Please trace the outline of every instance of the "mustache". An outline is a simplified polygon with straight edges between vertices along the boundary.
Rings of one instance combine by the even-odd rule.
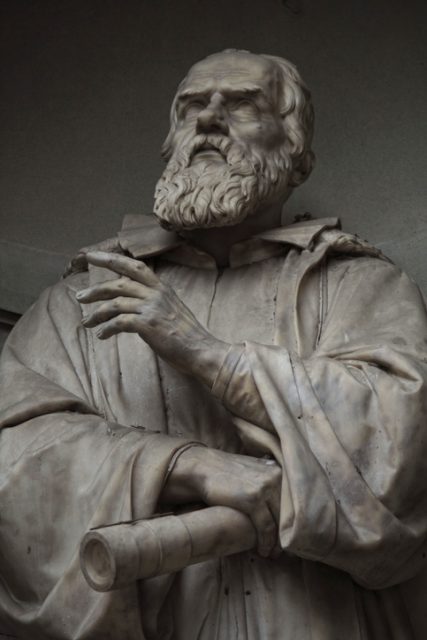
[[[227,162],[228,155],[232,144],[231,141],[223,136],[214,134],[198,134],[190,143],[187,153],[189,154],[190,162],[199,151],[210,150],[218,151],[223,158]]]
[[[243,175],[248,175],[252,173],[255,168],[248,158],[243,147],[226,136],[219,134],[198,134],[190,140],[184,143],[171,159],[171,165],[179,164],[179,168],[189,168],[194,157],[199,151],[210,150],[217,151],[222,157],[227,165],[231,168],[238,168]]]

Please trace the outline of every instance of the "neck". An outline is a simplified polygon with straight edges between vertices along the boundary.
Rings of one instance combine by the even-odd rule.
[[[281,222],[281,216],[282,202],[280,205],[276,204],[258,211],[237,225],[220,227],[195,229],[180,232],[180,235],[190,240],[192,244],[214,257],[218,266],[227,266],[229,261],[229,255],[231,247],[235,244],[243,241],[263,231],[280,226]]]

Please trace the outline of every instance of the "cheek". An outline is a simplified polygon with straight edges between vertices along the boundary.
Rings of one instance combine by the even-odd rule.
[[[256,122],[236,123],[233,127],[231,133],[238,139],[249,146],[252,144],[268,150],[274,149],[282,144],[284,140],[284,134],[283,127],[279,124],[275,122],[261,122]]]
[[[171,141],[171,145],[172,153],[184,146],[186,146],[190,140],[194,137],[194,131],[187,126],[182,125],[177,128]]]

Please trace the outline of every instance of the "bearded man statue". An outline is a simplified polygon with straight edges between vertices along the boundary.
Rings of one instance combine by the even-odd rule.
[[[281,58],[228,49],[194,65],[178,88],[171,110],[171,128],[162,151],[168,164],[156,187],[154,215],[127,216],[117,237],[81,251],[61,282],[47,290],[18,323],[4,349],[1,362],[1,522],[0,632],[27,640],[298,640],[342,638],[370,640],[424,638],[427,631],[421,612],[408,611],[408,583],[424,568],[427,527],[427,314],[419,289],[374,247],[340,230],[338,219],[309,219],[281,227],[281,208],[291,192],[309,176],[315,158],[311,149],[313,112],[309,93],[294,66]],[[254,550],[206,561],[104,593],[92,590],[83,577],[77,557],[81,538],[89,529],[149,517],[158,512],[187,510],[195,504],[232,507],[247,516],[257,535]]]
[[[156,188],[155,201],[155,212],[162,225],[170,229],[186,229],[236,225],[264,205],[283,202],[285,194],[290,186],[296,186],[305,180],[312,168],[314,156],[310,148],[312,135],[313,112],[308,90],[302,82],[294,66],[284,59],[271,56],[261,56],[267,61],[272,61],[275,66],[280,114],[283,121],[283,134],[274,133],[274,145],[269,146],[259,145],[250,144],[240,137],[232,138],[228,136],[228,127],[220,117],[213,129],[210,123],[211,114],[207,114],[208,121],[200,120],[200,111],[204,105],[202,94],[196,97],[187,90],[187,77],[181,84],[172,105],[171,114],[171,129],[163,147],[163,155],[169,162]],[[251,94],[251,90],[244,86],[244,91],[235,95],[232,108],[235,115],[243,121],[253,115],[254,103],[247,99]],[[173,143],[177,133],[179,116],[184,111],[185,119],[190,122],[197,118],[196,135],[193,125],[183,132],[179,147]],[[195,156],[205,151],[216,151],[217,163],[211,153],[204,161],[194,162]],[[196,73],[197,65],[192,71]]]

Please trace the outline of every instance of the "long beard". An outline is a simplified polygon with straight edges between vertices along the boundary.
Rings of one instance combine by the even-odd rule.
[[[220,135],[197,135],[189,142],[185,143],[174,153],[156,186],[154,212],[162,226],[171,229],[189,229],[228,226],[237,224],[256,212],[262,206],[275,201],[286,194],[291,165],[291,160],[284,146],[267,155],[252,152]],[[216,149],[223,158],[223,163],[200,159],[192,165],[191,161],[196,151],[207,148]]]

